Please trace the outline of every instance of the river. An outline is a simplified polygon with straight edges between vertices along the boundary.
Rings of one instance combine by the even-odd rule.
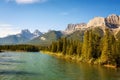
[[[120,70],[117,70],[96,65],[84,64],[83,63],[79,64],[74,62],[67,61],[62,59],[59,59],[55,57],[45,54],[38,52],[2,52],[4,53],[0,53],[0,80],[120,80]]]

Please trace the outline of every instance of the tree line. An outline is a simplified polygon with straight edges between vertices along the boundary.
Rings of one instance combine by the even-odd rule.
[[[82,60],[80,61],[88,62],[88,61],[92,63],[103,64],[103,65],[106,64],[116,65],[116,67],[120,67],[120,39],[116,39],[112,32],[108,29],[105,29],[104,35],[102,36],[98,33],[91,29],[92,30],[89,30],[85,31],[84,36],[84,37],[83,41],[76,40],[72,39],[67,39],[66,37],[62,38],[57,41],[53,42],[52,43],[50,46],[42,48],[42,50],[45,50],[53,52],[57,54],[58,52],[64,55],[72,55],[77,56]]]
[[[38,52],[39,51],[39,47],[31,45],[0,45],[0,51],[21,51],[34,52]]]

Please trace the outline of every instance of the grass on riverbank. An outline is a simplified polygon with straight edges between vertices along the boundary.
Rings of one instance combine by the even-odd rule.
[[[90,60],[88,62],[82,61],[82,58],[78,56],[72,55],[64,55],[61,53],[55,53],[47,51],[40,51],[45,54],[46,54],[57,57],[58,58],[65,59],[66,60],[73,61],[79,63],[84,62],[89,64],[100,65],[101,65],[105,67],[112,68],[116,69],[117,68],[116,65],[106,64],[99,64],[98,62]]]

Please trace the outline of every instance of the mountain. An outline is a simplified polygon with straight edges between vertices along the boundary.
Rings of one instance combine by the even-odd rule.
[[[96,17],[92,19],[86,24],[87,23],[72,24],[68,24],[67,29],[66,27],[65,31],[50,31],[47,33],[43,34],[43,35],[32,40],[27,43],[31,44],[42,45],[47,45],[51,44],[52,41],[55,41],[62,37],[66,37],[68,39],[78,40],[83,41],[84,33],[85,31],[90,30],[91,30],[98,35],[102,37],[104,34],[106,28],[110,29],[113,34],[114,32],[114,34],[118,40],[119,36],[120,30],[120,17],[118,15],[112,14],[105,18],[103,17]]]
[[[63,36],[63,33],[60,31],[56,31],[52,30],[54,31],[50,31],[38,37],[33,39],[26,44],[28,44],[41,45],[50,45],[52,42],[57,40]]]
[[[116,15],[117,14],[113,14],[111,15],[110,15],[107,17],[106,18],[102,17],[96,17],[90,20],[87,24],[83,23],[77,24],[68,24],[68,26],[64,32],[64,33],[69,34],[70,34],[78,30],[87,30],[92,28],[99,27],[104,30],[104,29],[108,28],[112,30],[114,32],[120,28],[120,16]]]
[[[43,34],[44,33],[41,33],[37,28],[33,33],[34,37],[33,38],[39,37],[39,36]]]
[[[96,17],[94,18],[88,22],[87,27],[87,28],[91,28],[98,27],[105,28],[106,24],[105,23],[105,19],[102,17]]]
[[[99,27],[100,28],[105,32],[106,27],[107,28],[110,29],[113,34],[115,35],[116,38],[119,38],[117,37],[116,36],[119,36],[118,35],[119,30],[120,32],[120,16],[119,16],[115,14],[111,14],[113,15],[109,15],[109,16],[105,18],[101,17],[96,17],[88,22],[87,27],[88,28],[92,29],[91,28]]]
[[[78,24],[68,24],[68,25],[65,31],[63,32],[66,34],[70,34],[78,30],[84,30],[86,28],[87,24],[85,23],[82,23]]]
[[[17,44],[24,43],[31,40],[32,39],[33,39],[43,34],[38,30],[36,30],[32,33],[27,29],[24,30],[22,30],[21,33],[14,35],[10,35],[6,37],[2,38],[0,38],[0,44],[2,45],[13,44]]]
[[[108,26],[110,28],[119,28],[120,26],[120,16],[116,15],[117,14],[114,14],[110,15],[106,18],[105,19],[106,26]]]
[[[96,17],[88,22],[87,27],[99,27],[97,26],[103,27],[107,27],[112,29],[117,28],[119,28],[120,26],[120,16],[113,14],[111,15],[109,15],[109,16],[105,18],[101,17]]]
[[[22,37],[26,37],[28,39],[32,39],[34,36],[34,34],[33,34],[27,29],[23,30],[22,29],[21,33],[17,34],[17,36]]]
[[[84,32],[88,30],[91,30],[97,34],[97,35],[102,36],[103,36],[106,28],[110,29],[111,32],[115,35],[116,39],[120,39],[120,16],[113,14],[105,18],[103,17],[96,17],[92,19],[87,23],[70,24],[68,24],[67,28],[63,31],[57,31],[51,30],[53,31],[48,31],[47,33],[43,34],[38,30],[36,30],[32,33],[27,29],[21,31],[21,33],[15,35],[11,35],[3,38],[0,38],[0,44],[18,44],[23,43],[27,44],[42,45],[48,45],[62,37],[65,37],[69,39],[72,39],[77,40],[75,39],[82,41],[84,36]]]
[[[113,14],[111,15],[110,15],[107,17],[106,18],[102,17],[96,17],[92,19],[86,24],[87,23],[73,24],[68,24],[68,25],[65,31],[63,31],[65,35],[66,38],[70,39],[83,41],[84,33],[89,30],[91,30],[98,35],[102,37],[104,35],[105,31],[105,29],[109,29],[111,32],[112,33],[113,33],[117,40],[118,39],[119,41],[120,37],[120,16]]]

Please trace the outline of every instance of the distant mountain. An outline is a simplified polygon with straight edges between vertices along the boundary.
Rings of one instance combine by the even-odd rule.
[[[27,44],[42,45],[49,45],[54,41],[55,41],[62,37],[66,37],[68,39],[78,40],[82,41],[84,36],[84,32],[88,30],[91,30],[97,34],[97,35],[102,36],[103,36],[106,28],[109,29],[110,29],[111,33],[113,33],[115,35],[116,39],[120,39],[120,16],[113,14],[105,18],[103,17],[96,17],[92,19],[87,23],[72,24],[68,24],[67,28],[65,29],[67,30],[61,31],[55,31],[53,30],[43,34],[44,33],[42,33],[38,30],[36,30],[32,33],[27,29],[21,31],[21,33],[15,35],[11,35],[3,38],[0,38],[0,44],[18,44],[22,43]]]
[[[26,30],[22,30],[21,33],[17,34],[17,36],[22,37],[24,37],[28,39],[32,39],[34,36],[33,32],[32,34],[28,29],[24,29]]]
[[[37,28],[33,33],[34,37],[32,38],[35,38],[40,36],[44,33],[41,33]]]
[[[112,30],[114,32],[116,32],[116,29],[118,32],[118,28],[120,31],[120,16],[116,15],[117,14],[114,14],[110,15],[107,17],[106,18],[102,17],[96,17],[90,20],[87,24],[83,23],[77,24],[68,24],[68,26],[64,32],[64,33],[69,34],[73,33],[74,32],[79,30],[79,31],[83,30],[87,30],[93,28],[98,27],[104,30],[104,29],[108,28]]]
[[[114,32],[114,36],[115,35],[117,39],[120,38],[120,34],[119,36],[120,30],[120,17],[118,15],[112,14],[105,18],[101,17],[96,17],[92,19],[86,24],[87,23],[72,24],[68,24],[67,29],[66,27],[65,31],[50,31],[47,33],[45,33],[45,34],[30,41],[28,43],[32,44],[41,45],[47,45],[51,44],[52,41],[56,41],[58,39],[62,37],[66,37],[68,39],[78,40],[82,41],[84,36],[84,32],[88,30],[91,30],[97,34],[97,35],[102,36],[103,36],[106,28],[110,29],[113,34]]]
[[[33,39],[43,34],[38,30],[36,30],[32,33],[27,29],[24,30],[22,30],[21,33],[14,35],[10,35],[6,37],[2,38],[0,38],[0,43],[1,45],[12,44],[19,44],[24,43]]]
[[[85,29],[81,30],[77,30],[72,33],[62,36],[68,38],[66,39],[78,40],[82,42],[83,40],[85,31],[90,30],[88,29]],[[98,27],[94,28],[91,29],[91,30],[98,35],[102,37],[104,34],[104,33],[103,29],[102,29]]]
[[[65,31],[63,32],[66,34],[70,34],[78,30],[84,30],[86,28],[87,24],[85,23],[81,23],[77,24],[68,24],[68,25]]]
[[[101,17],[96,17],[88,22],[87,27],[98,27],[99,26],[104,28],[105,27],[112,28],[110,29],[119,28],[120,26],[120,16],[113,14],[111,15],[109,15],[109,16],[105,18]]]
[[[44,34],[39,37],[33,39],[26,44],[28,44],[41,45],[50,45],[52,42],[57,40],[63,36],[63,33],[60,31],[56,31],[52,30],[54,31],[50,31]]]

